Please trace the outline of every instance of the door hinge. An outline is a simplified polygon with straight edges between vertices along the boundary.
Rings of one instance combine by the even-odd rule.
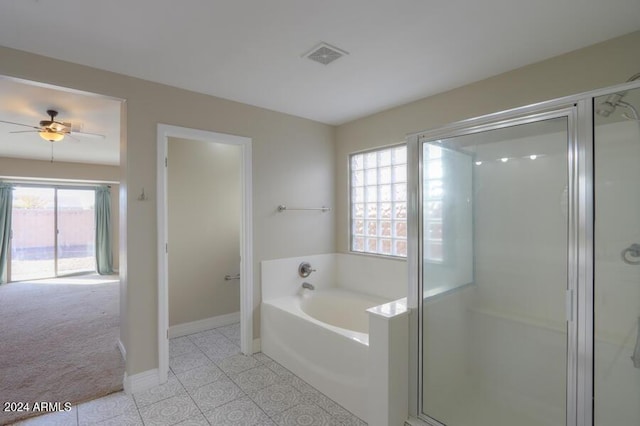
[[[167,339],[169,339],[169,335],[168,330],[167,328],[166,335]]]
[[[165,252],[168,253],[168,243],[166,243],[165,246]]]
[[[168,167],[168,159],[169,158],[165,157],[165,167]]]

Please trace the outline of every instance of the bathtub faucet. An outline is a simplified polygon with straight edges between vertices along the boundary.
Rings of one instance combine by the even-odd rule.
[[[300,277],[304,278],[308,277],[311,273],[316,271],[316,270],[312,268],[309,262],[301,262],[298,268],[298,273]]]
[[[307,282],[303,282],[302,287],[306,289],[313,290],[315,290],[315,286],[312,284]]]

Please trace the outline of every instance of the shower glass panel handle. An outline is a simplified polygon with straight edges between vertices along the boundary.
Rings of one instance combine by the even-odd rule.
[[[569,227],[571,182],[569,150],[572,142],[570,109],[508,122],[448,138],[417,139],[421,167],[419,183],[419,258],[420,280],[419,313],[420,319],[419,414],[429,424],[455,426],[563,426],[572,407],[566,383],[573,381],[568,356],[571,338],[565,310],[567,290],[573,290],[568,271],[571,234]]]
[[[637,111],[640,107],[640,88],[594,98],[594,170],[595,210],[594,247],[594,424],[598,426],[621,425],[640,426],[640,183],[640,123]]]

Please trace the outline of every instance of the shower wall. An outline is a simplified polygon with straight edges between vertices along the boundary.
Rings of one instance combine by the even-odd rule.
[[[566,322],[564,289],[566,285],[567,256],[566,245],[568,214],[566,132],[527,137],[478,146],[478,158],[498,159],[508,157],[508,162],[488,161],[475,168],[476,192],[475,256],[476,290],[469,317],[474,350],[470,354],[470,368],[481,387],[502,398],[506,398],[530,416],[531,424],[560,424],[564,419],[565,413],[558,401],[565,401],[566,364],[560,361],[566,357]],[[538,154],[533,161],[529,156]]]
[[[594,378],[595,388],[594,409],[595,425],[640,425],[640,369],[634,368],[631,358],[638,336],[638,318],[640,314],[640,265],[630,265],[622,262],[621,251],[634,243],[640,243],[640,121],[621,120],[619,113],[607,120],[597,117],[595,132],[595,196],[596,200],[595,241],[595,279],[594,296],[595,318],[594,355]]]

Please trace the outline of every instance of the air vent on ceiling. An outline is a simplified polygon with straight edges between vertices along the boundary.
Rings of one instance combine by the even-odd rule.
[[[324,65],[327,65],[345,55],[348,55],[349,53],[343,50],[330,45],[326,43],[322,42],[316,46],[303,56],[307,58],[320,63]]]

